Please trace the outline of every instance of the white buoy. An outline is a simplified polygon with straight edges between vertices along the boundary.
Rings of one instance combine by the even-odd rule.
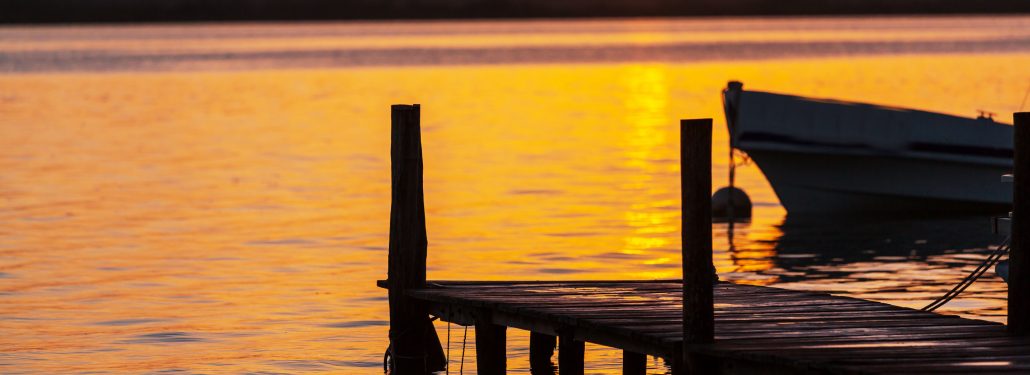
[[[741,189],[734,187],[724,187],[717,190],[712,197],[712,217],[717,221],[734,221],[749,220],[752,215],[752,202],[746,193]]]

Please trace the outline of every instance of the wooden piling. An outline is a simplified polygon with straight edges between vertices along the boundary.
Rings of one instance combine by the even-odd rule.
[[[477,319],[475,326],[476,349],[477,365],[479,375],[502,375],[506,373],[506,326],[492,324],[489,319]]]
[[[531,332],[530,337],[530,343],[529,348],[530,366],[533,373],[553,373],[553,366],[552,359],[557,342],[557,337],[537,332]]]
[[[420,106],[416,105],[392,105],[391,148],[392,192],[388,260],[388,275],[391,351],[393,362],[393,373],[401,375],[423,375],[432,370],[427,367],[427,330],[432,328],[426,304],[422,301],[410,298],[406,294],[407,290],[424,287],[426,282],[427,237],[425,219],[423,189],[423,172],[420,130]]]
[[[646,375],[647,356],[644,354],[634,352],[627,350],[623,350],[623,375]]]
[[[564,335],[559,338],[559,375],[584,375],[584,369],[585,342],[576,340],[571,336]]]
[[[699,372],[704,366],[687,357],[687,349],[690,345],[712,343],[714,339],[714,307],[713,294],[714,270],[712,258],[711,187],[711,149],[712,119],[691,119],[681,121],[681,190],[682,212],[682,258],[683,280],[683,313],[684,363],[690,372]]]
[[[1008,333],[1019,336],[1030,336],[1030,189],[1030,140],[1030,112],[1014,113],[1014,158],[1013,203],[1010,251],[1009,259],[1010,269],[1008,300]]]

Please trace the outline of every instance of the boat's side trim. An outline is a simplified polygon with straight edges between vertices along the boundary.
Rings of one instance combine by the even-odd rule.
[[[926,159],[976,164],[1011,166],[1013,150],[963,145],[949,145],[921,142],[910,143],[906,152],[877,148],[863,143],[851,143],[816,141],[799,139],[785,135],[750,131],[740,134],[738,148],[746,152],[753,149],[784,150],[786,145],[792,151],[811,154],[849,154]]]
[[[914,142],[909,144],[909,149],[914,151],[943,153],[959,155],[990,157],[1009,159],[1014,158],[1014,153],[1013,149],[995,148],[961,145],[955,145],[941,144],[922,142]]]
[[[868,145],[860,143],[851,143],[833,142],[805,140],[785,135],[761,132],[747,131],[749,132],[742,132],[738,138],[740,143],[751,142],[768,142],[794,145],[828,147],[854,149],[867,149],[871,150],[875,148]]]

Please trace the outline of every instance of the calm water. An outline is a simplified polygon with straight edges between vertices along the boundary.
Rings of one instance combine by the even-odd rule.
[[[882,103],[972,116],[977,108],[1007,114],[1020,109],[1030,78],[1030,18],[772,19],[196,25],[0,28],[0,277],[0,373],[180,372],[191,373],[378,373],[387,339],[386,294],[374,282],[385,277],[389,207],[389,104],[422,103],[431,279],[646,279],[679,277],[678,119],[715,117],[715,188],[726,184],[726,137],[718,92],[731,79],[743,80],[746,88]],[[824,291],[918,308],[952,287],[998,242],[984,217],[860,220],[787,217],[759,170],[752,165],[738,170],[738,182],[756,202],[755,218],[728,237],[725,225],[715,226],[716,265],[722,278],[739,282]],[[1003,322],[1005,284],[991,274],[941,311]],[[603,374],[619,373],[621,352],[588,344],[587,367]],[[528,373],[526,332],[510,331],[511,372]],[[451,328],[452,367],[458,369],[463,330]],[[469,336],[463,367],[475,370],[474,340]],[[652,360],[649,372],[664,373],[662,361]]]

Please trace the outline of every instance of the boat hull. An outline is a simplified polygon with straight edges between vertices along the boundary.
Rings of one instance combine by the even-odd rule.
[[[898,212],[914,214],[922,212],[1005,212],[1012,199],[1012,185],[999,183],[1001,176],[1012,170],[1012,126],[995,122],[988,118],[968,118],[908,109],[827,99],[818,99],[756,91],[744,91],[740,82],[731,82],[723,95],[732,148],[746,152],[763,172],[789,214],[812,213]]]
[[[1007,171],[1005,167],[880,156],[813,154],[764,150],[752,150],[747,152],[763,172],[784,207],[790,214],[824,213],[868,213],[904,211],[911,214],[949,212],[1006,212],[1011,205],[1012,185],[998,183],[999,176]]]

